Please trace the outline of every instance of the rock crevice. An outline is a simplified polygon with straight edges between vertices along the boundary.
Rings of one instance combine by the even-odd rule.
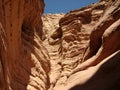
[[[0,0],[0,89],[3,90],[119,90],[120,81],[120,75],[119,71],[120,67],[120,44],[119,40],[120,32],[120,0],[101,0],[97,3],[89,5],[80,9],[75,10],[71,11],[66,14],[46,14],[42,16],[44,9],[45,4],[43,0],[7,0],[9,1],[4,0]]]

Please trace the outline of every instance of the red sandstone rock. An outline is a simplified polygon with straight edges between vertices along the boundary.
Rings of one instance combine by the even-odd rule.
[[[33,0],[35,1],[27,0],[17,0],[13,1],[9,0],[8,1],[0,0],[0,89],[3,90],[120,90],[119,86],[120,74],[119,72],[120,68],[120,44],[119,40],[120,32],[120,0],[102,0],[98,3],[92,4],[77,10],[73,10],[66,14],[47,14],[42,16],[42,20],[40,16],[42,15],[44,8],[44,4],[43,0]],[[43,25],[42,23],[43,19]]]
[[[46,50],[42,44],[42,42],[40,38],[41,35],[42,37],[42,24],[41,17],[40,17],[43,12],[44,8],[44,4],[43,0],[34,0],[34,2],[30,0],[7,0],[9,1],[4,0],[0,0],[0,89],[3,90],[48,90],[49,86],[49,79],[48,75],[50,68],[49,58],[48,54]]]

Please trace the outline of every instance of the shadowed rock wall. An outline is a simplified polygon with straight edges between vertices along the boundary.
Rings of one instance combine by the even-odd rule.
[[[76,90],[97,90],[95,89],[102,90],[107,90],[109,89],[114,90],[113,86],[114,87],[118,87],[119,83],[119,75],[120,75],[117,70],[119,69],[119,54],[118,50],[120,49],[119,36],[120,36],[119,29],[120,29],[119,24],[119,19],[120,11],[119,13],[120,5],[120,1],[118,0],[101,0],[100,2],[93,4],[87,6],[80,9],[71,11],[67,13],[64,17],[60,19],[59,23],[59,27],[53,33],[50,38],[53,42],[53,46],[55,46],[55,44],[59,45],[60,50],[61,50],[59,54],[57,55],[61,56],[55,60],[58,60],[59,58],[59,62],[56,62],[59,67],[56,71],[56,74],[54,71],[54,76],[57,76],[56,80],[54,80],[51,84],[54,89],[55,90],[69,90],[67,89]],[[108,74],[105,74],[104,70],[110,72],[111,76],[107,79]],[[115,72],[114,73],[112,72],[114,71],[109,68],[117,68]],[[105,86],[100,83],[104,81],[107,86]],[[118,79],[114,78],[110,79],[114,74],[117,78]],[[103,80],[102,77],[106,77]],[[114,63],[118,63],[117,65]],[[57,74],[58,72],[59,70],[59,74]],[[96,86],[93,85],[96,84]],[[94,82],[91,81],[93,80]],[[116,83],[118,84],[113,84]],[[100,87],[98,86],[101,85]]]
[[[3,90],[39,90],[47,90],[49,86],[49,81],[48,74],[50,69],[49,58],[47,51],[42,44],[40,37],[42,38],[42,22],[41,17],[40,17],[43,12],[44,8],[44,4],[43,0],[34,0],[34,2],[31,0],[0,0],[0,88]]]
[[[119,74],[120,66],[120,44],[119,40],[120,32],[120,0],[101,0],[97,3],[89,5],[80,9],[71,11],[66,14],[51,14],[43,15],[41,20],[41,16],[44,10],[44,4],[43,0],[0,0],[0,89],[3,90],[119,90],[120,80],[120,72]]]

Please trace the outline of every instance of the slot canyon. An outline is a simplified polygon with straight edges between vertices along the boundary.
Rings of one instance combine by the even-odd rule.
[[[0,90],[120,90],[120,37],[120,0],[99,0],[99,2],[94,3],[84,7],[74,10],[72,10],[67,13],[48,14],[44,14],[44,9],[46,5],[44,0],[0,0]]]

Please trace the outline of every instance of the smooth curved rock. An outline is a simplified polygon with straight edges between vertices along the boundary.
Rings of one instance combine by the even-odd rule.
[[[41,17],[40,17],[43,12],[44,8],[44,4],[43,0],[34,0],[34,2],[31,0],[0,0],[0,89],[5,90],[47,90],[49,87],[49,79],[48,75],[50,68],[49,58],[48,53],[45,48],[42,44],[40,37],[42,37],[42,22]],[[2,85],[1,83],[2,81]]]
[[[119,40],[120,32],[120,0],[101,0],[97,3],[89,5],[80,9],[71,11],[66,14],[49,14],[43,15],[41,20],[41,16],[44,10],[44,0],[0,0],[0,89],[3,90],[119,90],[120,81],[120,72],[119,74],[120,66],[120,44]]]
[[[120,48],[119,38],[120,34],[119,30],[120,26],[120,1],[118,0],[112,1],[114,0],[109,0],[111,1],[102,1],[96,4],[90,5],[79,10],[72,11],[68,13],[61,19],[59,23],[63,33],[62,36],[62,42],[61,40],[62,46],[62,59],[61,64],[63,71],[62,69],[61,75],[56,84],[54,88],[54,90],[62,90],[69,90],[67,89],[74,90],[80,90],[78,89],[85,90],[97,90],[95,89],[101,90],[105,90],[109,89],[114,90],[115,87],[118,87],[119,83],[119,72],[118,74],[119,66],[119,61],[118,63],[119,57],[119,53],[114,56],[113,56],[115,52],[117,52]],[[110,67],[108,66],[110,65],[106,64],[108,62],[110,62],[111,68],[114,67],[118,68],[114,73],[113,69],[109,71],[109,69],[105,67]],[[108,79],[107,76],[109,75],[104,74],[104,73],[104,69],[112,74]],[[115,78],[109,79],[113,76],[112,75],[116,75],[117,79]],[[89,35],[90,37],[90,42],[87,49],[87,47],[87,46],[89,39]],[[100,82],[104,82],[108,85],[106,86],[105,86]],[[99,80],[103,77],[101,76],[106,77],[106,79],[102,80]],[[113,65],[115,64],[110,61],[117,63],[118,62],[117,66]],[[92,81],[95,75],[96,78],[93,83]],[[97,71],[98,73],[100,70],[101,72],[102,73],[96,75]],[[84,22],[88,17],[89,19],[90,20]],[[104,66],[105,63],[105,65],[102,69],[103,71],[101,71],[101,66]],[[108,59],[108,57],[110,57],[113,59]],[[97,83],[96,87],[93,85]],[[99,87],[99,82],[101,85],[101,87]],[[106,63],[103,60],[107,60]],[[116,90],[120,90],[118,89],[116,88]],[[114,44],[114,45],[111,44],[115,43]],[[84,56],[81,55],[85,54],[84,55]],[[115,59],[116,61],[113,60]],[[90,79],[91,81],[88,80]],[[116,83],[118,84],[113,84]]]

